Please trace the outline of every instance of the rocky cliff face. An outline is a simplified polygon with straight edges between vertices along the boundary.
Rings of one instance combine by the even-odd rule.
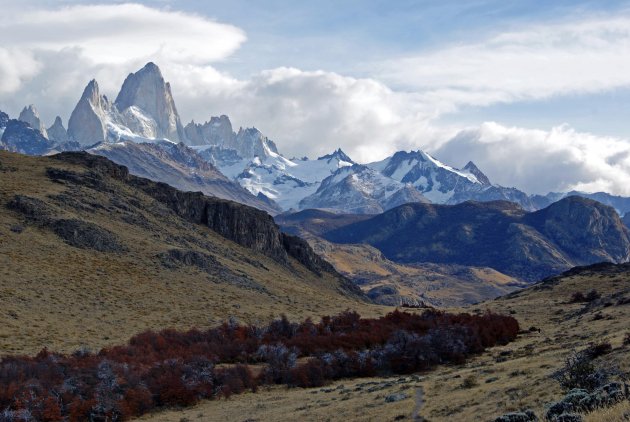
[[[41,119],[37,110],[34,105],[30,105],[24,108],[17,119],[28,124],[34,129],[39,131],[44,138],[48,138],[48,134],[46,128]]]
[[[231,123],[228,117],[224,115],[218,117],[212,116],[210,121],[202,124],[198,124],[193,121],[186,125],[185,132],[187,138],[190,145],[196,146],[205,145],[212,145],[216,146],[233,145],[235,136]]]
[[[69,120],[68,137],[86,146],[107,141],[131,140],[142,142],[165,138],[175,142],[185,139],[184,131],[172,95],[170,85],[165,82],[159,69],[154,63],[148,63],[145,67],[127,77],[114,103],[110,102],[105,96],[100,95],[98,84],[93,79],[87,86]]]
[[[7,124],[10,119],[8,115],[9,114],[3,113],[5,112],[0,111],[0,130],[6,128]]]
[[[289,255],[314,272],[331,272],[331,267],[313,252],[306,243],[282,233],[270,215],[263,211],[235,202],[205,196],[199,192],[182,192],[168,185],[129,175],[128,168],[116,164],[106,158],[89,154],[84,152],[78,153],[66,152],[53,157],[64,162],[84,165],[97,175],[112,177],[142,190],[156,200],[166,205],[179,216],[193,223],[205,225],[224,237],[244,246],[264,254],[285,265],[289,265]],[[59,175],[56,177],[75,177]]]
[[[181,141],[185,139],[184,131],[172,95],[170,84],[165,81],[160,70],[154,63],[150,62],[137,72],[128,75],[115,101],[116,107],[125,117],[128,126],[135,133],[148,138],[164,138],[174,141]],[[146,117],[150,117],[154,124],[147,124]]]

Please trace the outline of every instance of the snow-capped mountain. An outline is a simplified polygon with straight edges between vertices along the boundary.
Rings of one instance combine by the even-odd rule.
[[[382,161],[371,163],[367,166],[384,175],[400,182],[412,185],[433,203],[444,204],[455,204],[469,200],[485,201],[496,200],[506,200],[517,203],[527,210],[532,210],[536,208],[527,194],[514,188],[507,188],[497,185],[493,185],[488,178],[474,163],[470,162],[461,170],[446,165],[423,151],[418,150],[409,152],[400,151]]]
[[[256,155],[249,160],[231,161],[217,159],[216,155],[211,158],[226,176],[231,177],[254,195],[263,195],[277,203],[283,210],[298,209],[302,199],[316,192],[323,180],[341,168],[356,164],[340,149],[331,154],[321,157],[316,160],[300,159],[288,159],[278,153],[274,145],[274,151],[263,143],[265,147],[264,154]],[[218,151],[224,154],[229,150],[224,148]],[[212,150],[206,149],[201,151],[201,155]],[[249,137],[257,141],[259,137]],[[218,153],[215,149],[214,154]]]
[[[301,209],[312,208],[317,208],[361,214],[377,214],[404,203],[411,202],[430,202],[419,193],[419,191],[409,184],[405,184],[388,177],[365,165],[355,164],[338,169],[334,174],[323,180],[316,192],[300,201],[299,205]]]

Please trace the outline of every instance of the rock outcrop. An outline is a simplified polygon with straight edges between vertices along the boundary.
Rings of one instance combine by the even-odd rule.
[[[10,119],[8,115],[9,114],[3,113],[5,112],[0,111],[0,130],[5,129],[8,123],[8,122]]]
[[[34,105],[30,105],[24,108],[17,119],[28,124],[34,129],[39,131],[44,138],[48,138],[47,130],[41,119],[37,110]]]
[[[529,215],[524,219],[579,263],[593,263],[602,261],[615,262],[627,262],[630,258],[630,241],[628,237],[629,231],[613,208],[583,197],[571,196],[552,204],[546,208]]]
[[[193,121],[186,125],[185,132],[187,138],[190,145],[196,146],[203,145],[212,145],[221,146],[234,144],[234,139],[236,135],[233,130],[232,125],[227,115],[222,115],[218,117],[214,116],[209,121],[202,124],[198,124]]]

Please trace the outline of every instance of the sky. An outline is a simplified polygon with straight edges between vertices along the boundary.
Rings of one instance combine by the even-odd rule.
[[[496,183],[535,193],[572,190],[603,191],[630,197],[630,1],[415,0],[322,0],[315,2],[279,0],[233,0],[229,1],[167,0],[120,2],[29,0],[0,0],[0,109],[16,117],[23,106],[34,103],[49,126],[57,114],[66,123],[87,82],[95,77],[104,93],[114,99],[126,75],[150,61],[157,63],[171,86],[182,120],[202,122],[215,115],[228,114],[236,128],[255,126],[276,142],[283,155],[317,157],[340,147],[356,161],[365,163],[380,160],[398,150],[423,149],[449,165],[461,168],[471,159]]]

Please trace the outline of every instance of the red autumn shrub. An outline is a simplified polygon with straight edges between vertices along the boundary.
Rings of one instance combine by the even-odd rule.
[[[356,312],[347,311],[335,316],[324,316],[318,323],[308,319],[301,323],[291,322],[284,316],[263,327],[237,324],[234,320],[215,328],[182,332],[170,329],[158,332],[148,331],[134,336],[127,345],[107,348],[95,354],[83,349],[69,355],[54,354],[44,349],[36,357],[6,356],[0,362],[0,409],[6,412],[30,414],[38,420],[51,421],[60,420],[81,421],[99,418],[129,419],[161,406],[188,406],[202,399],[224,397],[250,390],[255,391],[258,384],[280,383],[300,387],[315,387],[323,385],[330,380],[426,370],[439,363],[461,363],[469,356],[497,344],[504,344],[515,339],[520,327],[513,317],[487,313],[482,315],[450,314],[430,309],[419,315],[397,311],[373,320],[361,318]],[[268,365],[258,378],[254,379],[246,363],[263,363]],[[298,364],[300,358],[309,357],[307,362]]]

